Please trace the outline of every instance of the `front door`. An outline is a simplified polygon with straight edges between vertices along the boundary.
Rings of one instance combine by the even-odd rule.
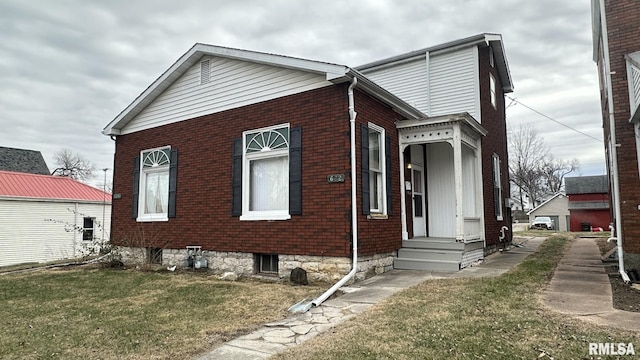
[[[413,209],[413,231],[414,237],[422,237],[426,236],[425,208],[424,185],[424,172],[422,167],[418,165],[413,165],[411,170]]]

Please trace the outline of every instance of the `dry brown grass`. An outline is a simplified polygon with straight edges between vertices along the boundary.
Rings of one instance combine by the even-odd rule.
[[[321,286],[300,287],[283,284],[252,281],[224,282],[212,276],[190,273],[157,273],[115,270],[95,270],[61,270],[0,276],[0,318],[2,322],[0,329],[0,358],[25,359],[77,359],[90,358],[113,359],[188,359],[238,335],[250,332],[266,322],[277,320],[289,315],[285,309],[303,298],[319,295],[325,288]]]

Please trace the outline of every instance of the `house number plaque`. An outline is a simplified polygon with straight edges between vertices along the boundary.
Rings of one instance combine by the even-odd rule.
[[[327,178],[328,183],[343,183],[345,180],[345,174],[331,174],[333,175],[328,175]]]

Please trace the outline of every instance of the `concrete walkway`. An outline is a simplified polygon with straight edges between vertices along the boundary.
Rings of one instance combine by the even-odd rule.
[[[197,358],[201,360],[218,359],[243,360],[264,359],[306,341],[363,312],[373,305],[385,299],[399,291],[416,285],[427,280],[443,278],[488,277],[498,276],[508,271],[536,250],[545,238],[515,238],[513,243],[522,243],[525,247],[515,247],[508,251],[489,255],[483,263],[457,272],[446,273],[412,270],[394,270],[342,288],[344,295],[324,302],[321,306],[312,308],[307,313],[295,315],[283,320],[266,324],[255,332],[230,341],[208,353]]]
[[[599,249],[594,239],[580,238],[574,242],[557,267],[553,277],[543,296],[544,305],[558,312],[575,316],[581,319],[603,325],[636,331],[640,331],[640,313],[618,310],[613,308],[612,293],[610,282],[602,263]]]

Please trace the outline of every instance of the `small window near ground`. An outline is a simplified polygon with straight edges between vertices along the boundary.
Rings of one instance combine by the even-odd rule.
[[[89,241],[93,240],[94,234],[94,224],[95,218],[91,217],[84,217],[83,222],[83,228],[82,232],[83,234],[83,241]]]
[[[149,264],[162,264],[162,249],[160,248],[147,248],[147,254],[149,262]]]
[[[278,275],[278,254],[256,254],[255,257],[256,273],[263,274]]]

